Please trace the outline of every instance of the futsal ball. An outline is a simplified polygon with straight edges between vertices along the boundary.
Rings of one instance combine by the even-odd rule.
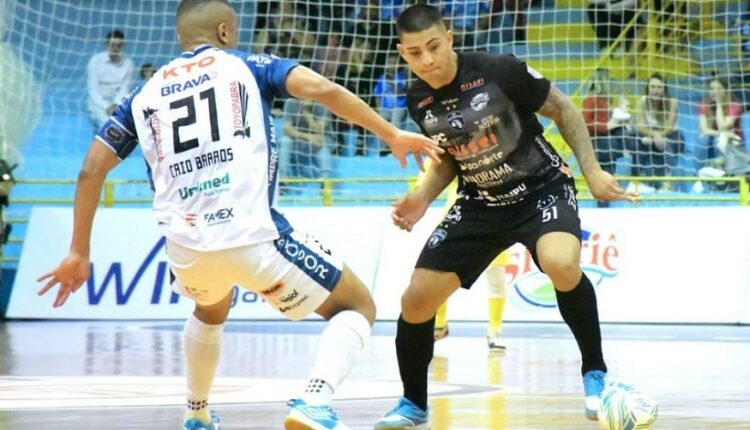
[[[649,430],[658,417],[658,405],[652,396],[632,385],[618,382],[614,382],[607,385],[602,394],[602,399],[598,413],[598,419],[600,426],[603,430]]]

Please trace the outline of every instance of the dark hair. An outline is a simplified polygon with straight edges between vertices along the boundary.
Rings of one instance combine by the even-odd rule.
[[[669,98],[669,88],[664,77],[661,73],[657,72],[654,72],[649,78],[645,87],[644,94],[648,96],[649,94],[649,87],[648,83],[653,79],[656,79],[660,81],[664,84],[664,98]]]
[[[105,39],[108,44],[112,39],[119,39],[124,40],[125,38],[124,32],[118,29],[111,30],[113,31],[108,32]]]
[[[139,75],[143,80],[144,76],[144,72],[148,70],[154,70],[155,73],[156,69],[153,65],[152,63],[145,63],[141,65],[139,72]]]
[[[403,33],[417,33],[428,29],[436,25],[441,25],[445,28],[448,28],[444,21],[440,11],[435,7],[425,4],[416,4],[405,9],[398,18],[396,24],[397,33],[400,38]]]

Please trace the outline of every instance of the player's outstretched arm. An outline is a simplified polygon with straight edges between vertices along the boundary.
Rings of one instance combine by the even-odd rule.
[[[443,151],[437,144],[427,137],[414,133],[400,130],[385,120],[362,100],[342,86],[330,81],[307,67],[297,65],[289,74],[286,81],[286,88],[290,95],[299,98],[312,99],[321,103],[337,116],[359,125],[369,130],[388,144],[394,156],[399,160],[402,167],[406,167],[407,163],[406,158],[408,153],[412,153],[421,170],[423,170],[422,155],[426,155],[436,163],[440,163],[439,156]]]
[[[602,170],[596,158],[591,139],[581,113],[564,93],[552,86],[546,100],[539,110],[538,113],[551,119],[555,122],[564,140],[572,149],[593,196],[598,200],[605,200],[609,201],[622,200],[634,201],[639,194],[625,191],[609,173]]]
[[[47,281],[37,294],[43,295],[59,283],[60,285],[53,307],[61,307],[70,295],[78,289],[89,278],[89,258],[91,233],[94,216],[99,202],[104,181],[109,171],[118,164],[119,160],[111,149],[104,144],[95,139],[92,143],[78,177],[74,206],[74,222],[73,235],[70,246],[69,255],[53,270],[39,277],[36,281],[41,282]]]
[[[412,191],[408,193],[393,204],[393,210],[391,215],[393,223],[400,228],[407,231],[411,231],[413,227],[422,217],[431,203],[451,182],[456,177],[456,168],[454,163],[448,155],[442,155],[443,162],[439,164],[432,164],[424,176],[422,182]]]

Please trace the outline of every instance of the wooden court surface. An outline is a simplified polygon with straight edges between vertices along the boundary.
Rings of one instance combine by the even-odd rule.
[[[180,429],[183,399],[181,322],[8,322],[0,324],[0,430]],[[452,323],[450,337],[437,343],[430,374],[433,393],[431,404],[432,429],[597,429],[599,425],[584,418],[578,351],[564,324],[506,323],[507,353],[488,355],[482,323]],[[613,377],[639,385],[658,400],[661,412],[654,429],[750,429],[750,326],[697,326],[604,325],[604,353]],[[281,429],[286,410],[285,402],[303,388],[322,326],[321,322],[230,322],[226,330],[223,353],[212,405],[222,418],[222,429]],[[400,392],[394,346],[395,323],[390,322],[377,323],[373,337],[349,379],[340,388],[335,407],[341,419],[352,429],[371,429],[374,422],[393,405]]]

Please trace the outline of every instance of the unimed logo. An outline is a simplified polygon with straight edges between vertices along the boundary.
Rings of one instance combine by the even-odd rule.
[[[229,186],[230,182],[230,177],[228,172],[224,176],[212,178],[198,183],[189,187],[183,187],[179,190],[180,198],[184,200],[206,191],[223,189]]]
[[[515,248],[523,250],[512,252],[510,256],[511,261],[506,267],[506,271],[510,278],[508,283],[523,301],[532,307],[547,308],[553,308],[557,306],[554,288],[549,278],[536,267],[529,252],[524,248]],[[615,235],[611,233],[582,230],[581,267],[590,279],[594,286],[599,287],[605,279],[616,277],[619,272],[619,250]]]

